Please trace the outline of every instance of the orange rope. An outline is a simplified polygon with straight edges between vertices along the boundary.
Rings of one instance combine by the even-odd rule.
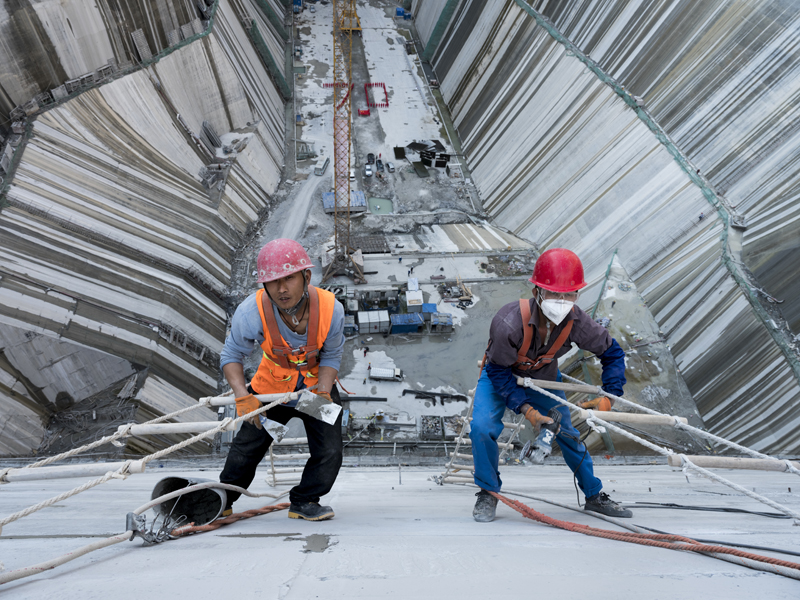
[[[290,503],[281,503],[276,505],[266,506],[259,509],[254,509],[232,514],[227,517],[216,520],[206,525],[196,526],[193,523],[173,530],[171,534],[172,537],[178,537],[189,534],[216,530],[224,525],[231,524],[241,520],[271,513],[280,510],[289,509]]]
[[[618,532],[596,528],[590,526],[554,519],[536,511],[521,502],[509,499],[495,492],[489,492],[495,497],[524,516],[533,520],[566,530],[603,538],[668,549],[706,553],[708,552],[726,554],[783,567],[800,570],[800,564],[742,551],[722,546],[703,544],[693,539],[671,534],[646,534],[630,532]]]

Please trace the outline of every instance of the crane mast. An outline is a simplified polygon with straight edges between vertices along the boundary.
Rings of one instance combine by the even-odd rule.
[[[323,276],[323,282],[338,274],[343,274],[353,277],[356,283],[366,283],[361,266],[353,260],[353,249],[350,242],[350,211],[351,201],[350,178],[351,127],[352,51],[352,36],[354,31],[360,32],[360,24],[355,7],[355,0],[333,0],[333,67],[334,81],[333,88],[334,184],[335,201],[334,206],[334,255]]]

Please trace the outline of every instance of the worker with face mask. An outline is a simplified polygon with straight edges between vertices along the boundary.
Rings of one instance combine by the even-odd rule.
[[[276,239],[266,244],[257,256],[257,282],[264,287],[246,298],[236,310],[231,322],[231,330],[221,354],[221,368],[236,397],[237,414],[241,417],[263,406],[254,395],[291,392],[314,386],[314,392],[326,402],[340,403],[338,390],[335,384],[343,352],[344,309],[332,293],[310,285],[312,262],[300,243],[289,239]],[[333,425],[296,410],[297,399],[269,409],[263,416],[265,424],[271,421],[284,425],[294,417],[301,418],[305,427],[310,453],[299,484],[291,489],[289,517],[313,521],[329,519],[335,515],[331,507],[319,505],[320,498],[331,490],[342,463],[341,412]],[[254,478],[258,464],[263,459],[273,440],[259,417],[243,423],[231,446],[220,478],[221,482],[247,488]],[[243,364],[257,344],[262,349],[260,366],[250,382],[245,379]],[[227,491],[228,504],[223,515],[232,513],[231,505],[239,496],[239,492]]]
[[[537,435],[542,425],[554,423],[547,413],[555,407],[561,415],[560,426],[555,438],[586,499],[584,509],[616,517],[632,517],[632,512],[621,507],[602,491],[602,482],[594,475],[592,459],[571,423],[569,408],[541,393],[517,384],[517,376],[561,382],[557,359],[569,351],[573,343],[598,357],[602,365],[603,390],[620,397],[623,393],[625,362],[624,352],[607,331],[576,305],[580,289],[585,287],[583,267],[577,255],[566,249],[557,248],[545,251],[537,261],[530,281],[535,285],[532,298],[510,303],[499,310],[491,324],[489,341],[480,378],[475,392],[470,435],[475,469],[474,482],[481,488],[473,512],[476,521],[487,522],[494,520],[497,501],[489,492],[499,492],[502,484],[498,471],[499,453],[497,441],[503,429],[502,418],[506,408],[525,416]],[[581,403],[582,408],[610,410],[613,401],[603,396]],[[557,395],[565,399],[564,392],[552,391]]]

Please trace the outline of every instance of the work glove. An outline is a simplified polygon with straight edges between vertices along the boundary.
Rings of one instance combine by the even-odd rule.
[[[609,411],[615,402],[607,397],[599,396],[592,399],[578,403],[578,407],[588,410]]]
[[[242,397],[236,398],[237,417],[241,417],[256,410],[262,406],[261,402],[252,394],[247,395]],[[260,422],[259,416],[256,416],[249,421],[259,429],[263,428]]]
[[[525,404],[522,408],[522,411],[526,419],[530,422],[533,427],[535,435],[538,435],[542,425],[553,423],[553,419],[542,415],[535,409],[529,405]]]
[[[334,402],[329,392],[314,392],[316,395],[321,397],[330,402]]]

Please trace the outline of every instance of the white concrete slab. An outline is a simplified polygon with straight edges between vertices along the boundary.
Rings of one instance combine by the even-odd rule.
[[[478,524],[471,517],[475,488],[436,485],[427,479],[439,470],[432,468],[403,469],[401,485],[397,468],[344,468],[326,502],[337,511],[334,520],[316,523],[286,519],[286,511],[255,518],[209,532],[144,548],[139,539],[96,552],[50,572],[3,586],[3,592],[16,599],[113,597],[118,599],[152,597],[235,598],[483,598],[528,596],[614,598],[797,598],[798,581],[735,566],[709,557],[590,537],[538,524],[501,505],[494,523]],[[107,536],[124,530],[125,513],[144,503],[161,476],[183,474],[215,478],[218,472],[156,468],[152,472],[109,483],[7,526],[0,537],[0,556],[8,571],[48,559],[93,541],[83,536]],[[596,471],[615,500],[628,503],[643,501],[769,510],[720,486],[662,466],[599,466]],[[747,514],[635,509],[634,524],[706,539],[753,544],[800,551],[800,540],[790,521]],[[575,492],[566,466],[503,468],[504,487],[575,505]],[[797,510],[800,506],[800,492],[791,475],[726,471],[727,476]],[[66,480],[5,485],[0,500],[0,514],[7,514],[66,489]],[[527,500],[527,504],[552,517],[608,529],[616,526],[563,508]],[[272,502],[245,498],[236,503],[235,510],[264,506]],[[252,489],[267,491],[261,472]],[[797,557],[773,554],[784,559],[798,561]]]

